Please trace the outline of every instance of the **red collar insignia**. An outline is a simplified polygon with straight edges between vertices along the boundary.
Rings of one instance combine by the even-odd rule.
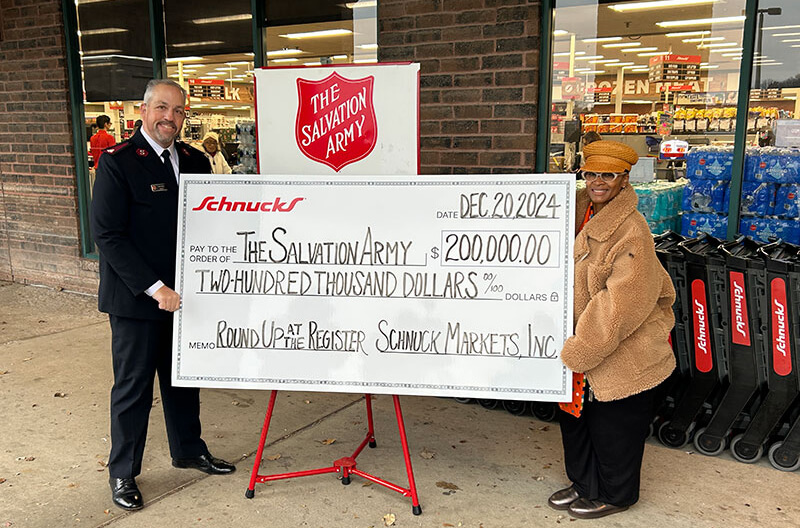
[[[149,153],[146,149],[142,148],[138,148],[136,152],[138,156],[145,157],[149,155]]]

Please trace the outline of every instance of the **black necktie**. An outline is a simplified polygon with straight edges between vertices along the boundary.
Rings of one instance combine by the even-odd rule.
[[[164,161],[165,168],[168,174],[172,177],[175,182],[177,179],[171,162],[169,150],[165,149],[161,155]]]

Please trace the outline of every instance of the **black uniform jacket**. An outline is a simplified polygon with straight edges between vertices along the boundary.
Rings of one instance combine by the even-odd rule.
[[[168,173],[163,161],[150,146],[139,130],[131,139],[106,150],[100,160],[96,175],[90,212],[91,228],[100,256],[99,310],[114,315],[133,318],[158,320],[171,318],[173,314],[158,309],[158,304],[144,292],[159,280],[174,290],[178,208],[178,185],[174,176]],[[181,174],[210,173],[210,165],[206,157],[198,150],[184,143],[176,142]]]

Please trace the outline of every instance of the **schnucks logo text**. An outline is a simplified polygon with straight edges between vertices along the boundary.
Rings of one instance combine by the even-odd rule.
[[[732,326],[732,339],[733,343],[747,346],[751,346],[747,305],[745,294],[744,279],[743,273],[731,271],[730,276],[731,310]]]
[[[298,148],[306,157],[328,166],[337,172],[347,165],[365,158],[373,151],[377,141],[377,123],[373,100],[374,77],[370,76],[360,79],[347,79],[334,72],[326,78],[318,81],[297,78],[298,104],[295,128],[295,135]]]
[[[225,196],[218,199],[214,196],[207,196],[202,199],[200,204],[192,209],[194,211],[209,210],[207,211],[232,211],[255,212],[291,212],[299,202],[306,199],[302,197],[297,197],[287,201],[277,197],[271,201],[250,201],[232,200]]]
[[[773,353],[773,368],[776,374],[783,376],[790,374],[792,370],[792,362],[790,345],[789,340],[789,315],[787,311],[786,292],[786,288],[785,281],[780,278],[776,278],[771,281],[770,290],[771,288],[772,335]]]
[[[697,370],[705,373],[711,371],[713,365],[713,361],[710,344],[708,314],[705,289],[705,285],[702,280],[696,279],[692,283],[692,302],[694,329],[695,347],[695,363]]]

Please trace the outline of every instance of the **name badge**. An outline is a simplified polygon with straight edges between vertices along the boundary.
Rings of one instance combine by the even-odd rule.
[[[151,184],[151,191],[154,192],[163,192],[168,190],[166,184],[164,183],[158,183],[154,184]]]

